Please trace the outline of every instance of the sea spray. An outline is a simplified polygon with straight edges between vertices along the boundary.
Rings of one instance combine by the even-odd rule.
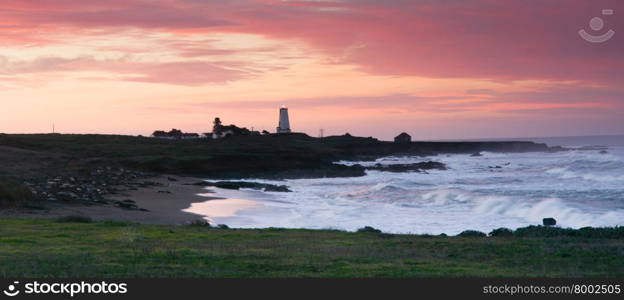
[[[332,228],[354,231],[365,226],[372,226],[388,233],[408,233],[455,234],[470,229],[487,232],[500,227],[514,228],[540,224],[543,218],[554,217],[562,227],[609,226],[624,225],[624,148],[609,148],[609,154],[601,154],[597,151],[573,151],[550,153],[494,153],[482,152],[482,157],[472,157],[468,154],[439,155],[434,157],[389,157],[367,162],[344,162],[348,164],[374,165],[379,164],[405,164],[436,160],[449,166],[448,170],[437,170],[427,173],[396,173],[368,171],[366,176],[353,178],[325,178],[278,181],[264,180],[260,182],[289,186],[293,193],[276,193],[257,191],[216,191],[218,196],[257,201],[262,204],[250,209],[239,210],[234,216],[216,218],[215,222],[227,224],[231,227],[247,227]]]

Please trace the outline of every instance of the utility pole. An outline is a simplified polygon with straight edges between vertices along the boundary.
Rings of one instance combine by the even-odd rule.
[[[319,130],[319,138],[323,138],[324,136],[324,130],[325,129],[321,128]]]

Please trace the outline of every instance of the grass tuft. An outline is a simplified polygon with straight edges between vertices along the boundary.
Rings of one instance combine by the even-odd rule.
[[[31,190],[27,187],[23,185],[16,182],[10,180],[0,179],[0,206],[5,207],[13,207],[25,202],[32,200],[33,196]]]
[[[74,215],[70,215],[68,216],[61,217],[56,220],[56,221],[62,223],[90,223],[94,222],[92,218],[87,216]]]
[[[499,228],[492,230],[489,234],[489,236],[496,237],[509,237],[513,236],[513,232],[511,229],[507,228]]]

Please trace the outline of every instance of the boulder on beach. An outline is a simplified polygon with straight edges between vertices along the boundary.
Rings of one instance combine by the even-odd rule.
[[[556,224],[556,220],[553,218],[543,218],[543,225],[546,226],[555,226]]]

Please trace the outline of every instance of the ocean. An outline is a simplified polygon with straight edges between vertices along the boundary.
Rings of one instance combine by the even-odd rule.
[[[473,157],[468,154],[442,155],[427,157],[393,156],[367,162],[342,161],[341,164],[405,164],[432,160],[447,164],[448,170],[435,170],[424,173],[397,173],[368,171],[365,177],[304,179],[280,181],[249,179],[258,182],[289,185],[293,193],[266,192],[254,190],[234,190],[214,189],[216,193],[207,195],[227,198],[193,204],[187,211],[204,215],[211,223],[224,224],[236,228],[264,228],[269,227],[354,230],[369,225],[388,233],[445,234],[453,235],[469,229],[487,232],[500,227],[514,228],[541,224],[543,218],[554,217],[560,227],[580,228],[586,226],[599,227],[624,225],[624,136],[605,136],[601,137],[579,137],[522,139],[569,147],[605,146],[607,153],[601,153],[601,147],[552,153],[496,153],[482,152],[483,156]]]

